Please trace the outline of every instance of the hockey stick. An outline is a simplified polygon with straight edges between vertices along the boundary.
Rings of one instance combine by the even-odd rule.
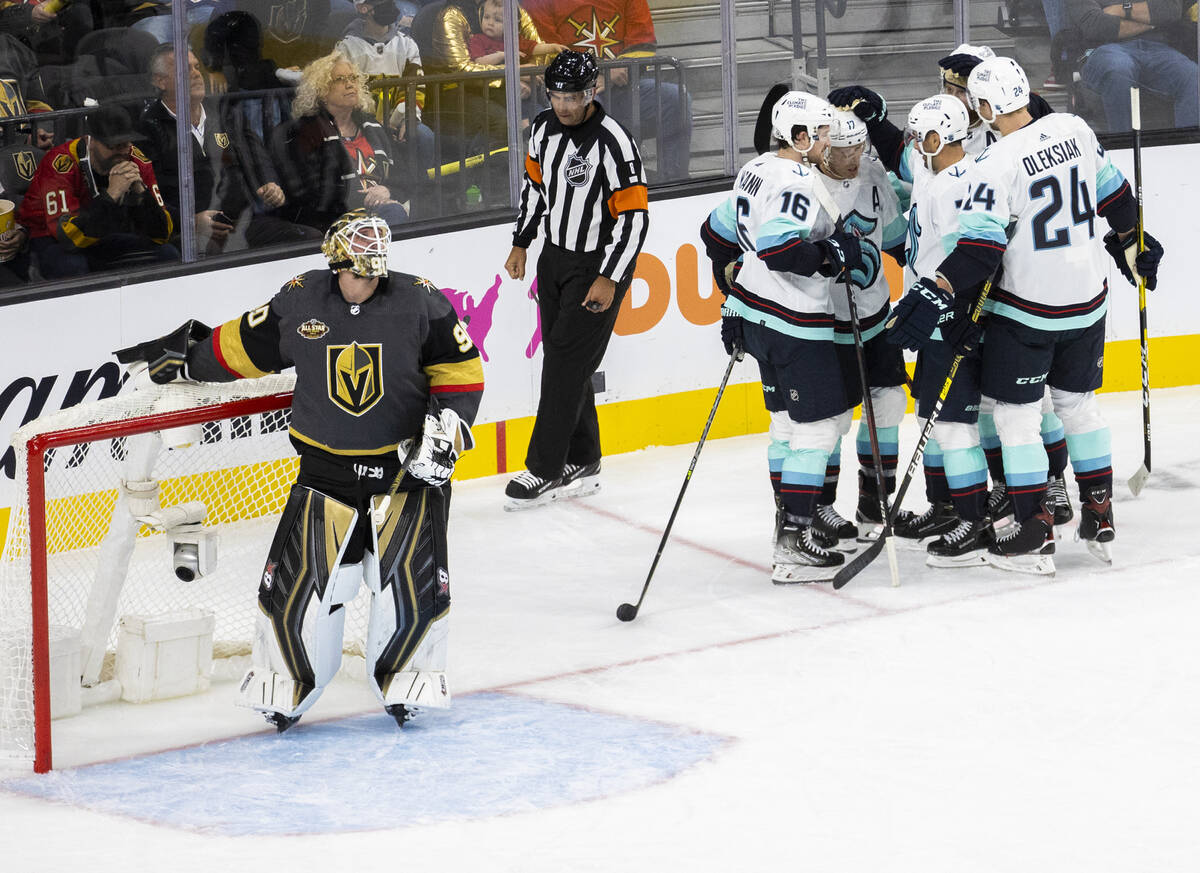
[[[923,428],[904,477],[897,491],[886,521],[889,525],[893,522],[917,468],[921,463],[924,449],[950,390],[964,356],[958,353],[953,359],[934,406]],[[833,577],[833,589],[840,589],[872,563],[884,546],[882,537],[845,564]],[[971,313],[971,321],[979,322],[994,279],[994,274],[985,284]]]
[[[883,526],[878,539],[886,543],[893,587],[899,587],[900,583],[898,563],[892,527],[892,517],[886,493],[876,422],[870,390],[864,346],[862,338],[856,302],[855,302],[848,270],[843,270],[845,292],[848,304],[850,322],[856,351],[860,384],[863,397],[862,404],[868,430],[879,504]]]
[[[624,622],[632,622],[637,616],[670,533],[678,511],[726,387],[734,365],[743,354],[740,344],[736,343],[732,352],[714,401],[682,485],[641,592],[636,604],[622,603],[616,611],[617,618]]]
[[[1151,435],[1147,313],[1146,308],[1147,298],[1145,278],[1138,276],[1141,373],[1141,390],[1143,413],[1143,426],[1144,454],[1143,463],[1128,481],[1128,485],[1133,495],[1137,496],[1143,488],[1151,472]],[[1140,95],[1138,87],[1132,87],[1131,92],[1132,125],[1134,136],[1134,168],[1137,208],[1138,253],[1145,251],[1141,153]]]

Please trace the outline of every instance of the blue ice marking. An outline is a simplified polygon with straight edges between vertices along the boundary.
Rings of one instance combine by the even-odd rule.
[[[459,697],[449,711],[425,710],[401,731],[390,717],[382,713],[306,725],[303,721],[284,735],[260,734],[126,760],[6,781],[1,786],[10,791],[174,827],[234,836],[359,831],[489,817],[591,800],[656,784],[715,754],[726,739],[673,726],[513,695],[490,693]]]

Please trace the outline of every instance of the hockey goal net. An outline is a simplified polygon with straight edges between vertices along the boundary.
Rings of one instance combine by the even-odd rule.
[[[107,695],[90,695],[94,699],[111,699],[118,625],[122,616],[153,616],[188,610],[212,616],[214,670],[232,679],[244,667],[249,655],[257,606],[256,592],[275,526],[299,464],[288,437],[293,376],[271,376],[225,384],[178,383],[140,388],[109,399],[75,406],[35,420],[14,433],[15,490],[0,562],[0,758],[31,761],[38,772],[50,769],[51,680],[81,683],[85,704],[90,690],[107,686]],[[154,506],[162,510],[152,517],[171,517],[173,508],[188,507],[190,528],[216,544],[214,558],[204,575],[185,583],[177,574],[177,532],[143,520]],[[78,676],[51,675],[51,639],[58,633],[78,643]],[[365,609],[348,609],[345,639],[351,649],[365,636]]]

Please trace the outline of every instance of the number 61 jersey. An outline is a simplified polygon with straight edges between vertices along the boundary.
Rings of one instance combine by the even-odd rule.
[[[1106,310],[1106,261],[1100,241],[1105,229],[1097,227],[1098,217],[1120,207],[1129,185],[1100,146],[1093,131],[1078,116],[1056,113],[1042,118],[1006,136],[983,151],[970,171],[971,191],[965,192],[959,215],[960,239],[955,253],[943,263],[942,273],[958,288],[948,263],[960,254],[992,262],[1002,255],[1003,275],[999,288],[992,289],[989,310],[1044,331],[1083,328],[1102,318]],[[1015,220],[1011,239],[1006,231]]]
[[[770,269],[763,258],[771,258],[809,240],[826,238],[834,231],[834,220],[821,206],[813,192],[814,169],[769,152],[750,161],[740,170],[731,195],[710,214],[707,226],[724,241],[738,246],[744,253],[741,269],[725,306],[745,318],[781,332],[806,339],[833,340],[833,322],[828,280],[816,272],[821,260],[817,257],[809,274]]]

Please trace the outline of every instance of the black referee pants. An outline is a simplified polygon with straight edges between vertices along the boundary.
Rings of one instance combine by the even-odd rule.
[[[591,378],[603,359],[623,298],[632,282],[632,275],[619,282],[611,307],[603,313],[592,313],[581,305],[598,274],[604,251],[576,253],[545,243],[537,265],[538,302],[543,346],[543,362],[538,410],[526,457],[526,468],[543,479],[559,478],[566,464],[588,465],[600,459],[602,452]]]

